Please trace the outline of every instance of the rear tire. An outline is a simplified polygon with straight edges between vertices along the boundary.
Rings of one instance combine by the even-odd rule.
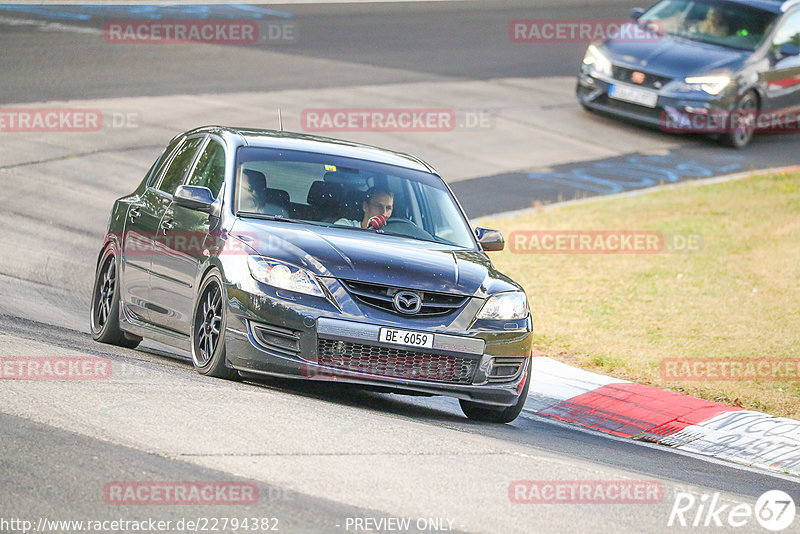
[[[201,374],[208,376],[225,379],[238,380],[240,376],[236,370],[228,367],[225,352],[225,338],[226,318],[224,292],[221,278],[219,272],[215,269],[209,273],[200,287],[193,317],[191,340],[191,350],[193,363],[196,371]]]
[[[119,320],[120,303],[119,290],[119,280],[116,256],[111,248],[106,248],[101,260],[98,264],[92,297],[90,316],[90,326],[93,339],[98,342],[130,348],[136,348],[143,338],[121,331]]]
[[[472,401],[463,400],[459,400],[461,408],[466,417],[472,420],[486,422],[502,424],[512,422],[518,417],[522,410],[526,401],[531,381],[531,364],[529,359],[526,373],[525,384],[518,400],[514,405],[506,407],[496,407]]]
[[[755,132],[756,120],[758,112],[758,99],[755,93],[751,91],[741,97],[737,102],[733,110],[734,117],[730,121],[728,125],[728,130],[724,134],[720,136],[720,140],[723,144],[738,149],[744,148],[751,140]]]

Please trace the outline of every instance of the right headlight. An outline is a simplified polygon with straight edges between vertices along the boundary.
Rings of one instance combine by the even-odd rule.
[[[709,75],[707,76],[699,76],[687,77],[683,80],[686,86],[689,90],[701,90],[711,95],[717,95],[732,82],[730,76],[724,75]]]
[[[526,296],[522,291],[513,291],[509,292],[496,294],[487,299],[480,311],[477,315],[477,319],[502,320],[513,320],[524,319],[528,314],[528,304]]]
[[[608,76],[612,76],[612,64],[610,60],[600,49],[597,45],[591,44],[588,47],[583,60],[583,64],[591,67],[596,72]]]
[[[260,256],[250,255],[248,259],[248,266],[252,277],[258,281],[272,286],[281,289],[303,293],[324,298],[324,294],[313,274],[302,268]]]

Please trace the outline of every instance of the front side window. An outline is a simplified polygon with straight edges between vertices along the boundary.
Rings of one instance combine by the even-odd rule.
[[[170,163],[164,174],[158,187],[160,191],[172,195],[178,186],[182,184],[199,146],[203,143],[203,137],[196,137],[188,140],[180,147]]]
[[[200,156],[188,181],[188,185],[202,186],[210,189],[214,197],[217,197],[224,181],[225,169],[225,151],[223,146],[219,142],[211,138]]]
[[[665,0],[655,5],[638,19],[642,23],[654,22],[649,26],[665,33],[694,40],[738,49],[755,50],[764,40],[771,30],[777,18],[775,14],[758,8],[737,3],[702,0]]]
[[[341,228],[356,231],[377,231],[367,223],[374,217],[381,216],[386,222],[377,232],[474,249],[476,245],[468,225],[450,192],[439,177],[429,173],[369,161],[301,152],[243,146],[237,153],[236,172],[236,211],[241,216],[264,217],[279,216],[310,224]]]
[[[773,48],[776,53],[781,46],[786,44],[800,47],[800,9],[794,13],[788,16],[784,22],[779,28],[773,41]]]

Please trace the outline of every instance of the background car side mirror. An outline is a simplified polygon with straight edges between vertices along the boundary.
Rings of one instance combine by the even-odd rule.
[[[500,251],[504,249],[504,238],[502,233],[498,230],[490,229],[482,227],[475,227],[475,233],[478,240],[484,251]]]
[[[795,56],[800,55],[800,47],[790,43],[785,43],[780,46],[779,51],[779,56],[782,57]]]
[[[638,7],[630,10],[629,15],[633,20],[637,20],[646,12],[645,8]]]
[[[212,193],[209,188],[201,186],[182,185],[178,187],[173,196],[173,201],[178,205],[189,209],[206,212],[210,212],[215,201]]]

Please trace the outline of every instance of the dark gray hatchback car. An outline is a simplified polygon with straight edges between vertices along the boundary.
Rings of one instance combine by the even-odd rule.
[[[202,374],[227,378],[263,375],[349,383],[402,393],[458,397],[465,415],[478,421],[509,422],[519,416],[529,388],[532,321],[526,296],[520,285],[495,269],[485,252],[504,248],[501,233],[479,227],[473,231],[448,186],[426,163],[408,155],[338,140],[266,130],[204,127],[176,136],[133,192],[115,202],[98,262],[91,311],[91,329],[95,340],[134,348],[145,337],[191,351],[194,367]]]
[[[677,133],[708,133],[737,148],[747,146],[756,130],[795,133],[800,131],[800,0],[662,0],[648,9],[635,9],[631,13],[635,25],[653,30],[640,33],[638,38],[618,37],[589,45],[579,71],[576,93],[584,108]]]

